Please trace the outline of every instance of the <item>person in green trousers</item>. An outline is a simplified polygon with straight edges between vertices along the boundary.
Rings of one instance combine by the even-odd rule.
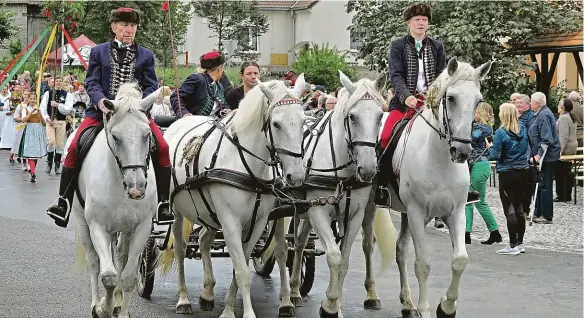
[[[473,151],[468,161],[469,165],[471,181],[471,186],[470,190],[478,191],[480,195],[480,201],[475,203],[467,204],[465,208],[466,216],[466,234],[465,238],[466,244],[471,244],[471,235],[473,224],[473,212],[475,206],[485,222],[490,233],[489,239],[480,243],[491,245],[491,244],[501,242],[502,238],[498,230],[498,225],[494,216],[489,206],[486,202],[486,189],[488,180],[491,174],[491,169],[486,148],[486,138],[492,137],[493,133],[494,116],[492,107],[487,102],[482,102],[478,105],[475,117],[475,122],[473,122],[471,146],[472,145]]]

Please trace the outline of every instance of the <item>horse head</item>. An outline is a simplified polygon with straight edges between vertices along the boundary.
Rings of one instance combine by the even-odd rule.
[[[440,122],[438,129],[450,148],[449,149],[451,160],[456,163],[465,163],[472,153],[471,140],[472,123],[475,117],[475,112],[478,105],[483,99],[480,89],[480,81],[484,79],[490,70],[491,66],[490,61],[477,68],[473,68],[470,64],[462,62],[458,62],[456,58],[451,58],[447,67],[431,86],[428,92],[428,104],[433,110],[434,115]]]
[[[160,91],[160,89],[142,99],[142,92],[133,82],[121,85],[115,100],[107,102],[113,110],[111,117],[105,121],[105,132],[108,145],[122,175],[124,189],[130,198],[139,200],[144,198],[147,184],[147,172],[149,168],[150,153],[153,137],[145,111],[155,100]]]
[[[303,183],[305,176],[305,171],[302,160],[303,154],[303,128],[306,118],[301,104],[300,97],[305,87],[304,74],[297,78],[294,88],[289,88],[281,81],[261,82],[246,94],[239,107],[238,111],[233,120],[233,128],[236,133],[243,131],[247,127],[254,127],[261,126],[261,130],[265,135],[271,158],[281,163],[284,180],[289,186],[296,187]]]
[[[360,181],[369,182],[372,180],[377,171],[377,158],[375,150],[381,124],[381,120],[383,115],[382,109],[383,97],[376,91],[374,82],[367,79],[363,79],[354,84],[346,75],[339,71],[341,84],[344,88],[339,93],[339,97],[335,111],[337,115],[342,117],[349,154],[355,162],[356,166],[356,176]]]

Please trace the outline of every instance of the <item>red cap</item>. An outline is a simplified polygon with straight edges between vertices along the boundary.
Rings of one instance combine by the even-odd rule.
[[[203,59],[212,59],[216,58],[220,56],[220,53],[217,51],[213,51],[209,52],[205,54],[204,53]]]

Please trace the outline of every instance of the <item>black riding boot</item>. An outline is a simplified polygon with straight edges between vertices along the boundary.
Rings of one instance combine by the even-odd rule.
[[[60,183],[58,203],[49,207],[47,210],[47,214],[54,219],[56,225],[66,228],[69,220],[69,215],[71,210],[71,206],[75,192],[77,177],[77,169],[67,168],[69,167],[63,167]]]
[[[45,171],[48,174],[52,173],[51,172],[54,159],[54,155],[55,153],[54,151],[52,152],[48,152],[47,157],[47,167]]]
[[[390,194],[388,189],[389,177],[389,167],[391,167],[391,161],[387,159],[389,156],[384,152],[381,156],[378,163],[377,184],[374,203],[378,206],[383,207],[390,207]]]
[[[171,174],[172,166],[166,167],[154,167],[157,185],[158,203],[156,223],[160,225],[167,224],[172,224],[174,221],[174,214],[170,211],[169,200],[169,195],[171,178]]]
[[[60,175],[61,173],[61,165],[62,153],[55,153],[54,160],[54,165],[55,169],[54,170],[56,175]]]

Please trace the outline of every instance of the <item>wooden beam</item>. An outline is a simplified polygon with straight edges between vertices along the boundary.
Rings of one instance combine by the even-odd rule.
[[[539,92],[541,87],[542,74],[540,70],[540,65],[537,61],[536,56],[534,53],[530,54],[530,55],[532,62],[532,63],[536,63],[537,66],[534,71],[535,71],[536,75],[536,88]]]
[[[549,80],[548,77],[550,76],[549,71],[549,58],[547,53],[543,54],[541,54],[541,61],[540,68],[542,75],[541,84],[541,88],[540,86],[539,91],[543,93],[547,96],[549,91],[549,83],[551,83],[551,77]],[[553,73],[551,76],[553,77]]]
[[[582,62],[580,58],[579,52],[573,52],[574,59],[577,67],[577,72],[582,82],[584,82],[584,73],[583,66]]]
[[[556,68],[560,53],[556,52],[553,57],[551,65],[549,69],[547,79],[546,77],[545,87],[550,88],[551,84],[551,82],[553,79]]]

